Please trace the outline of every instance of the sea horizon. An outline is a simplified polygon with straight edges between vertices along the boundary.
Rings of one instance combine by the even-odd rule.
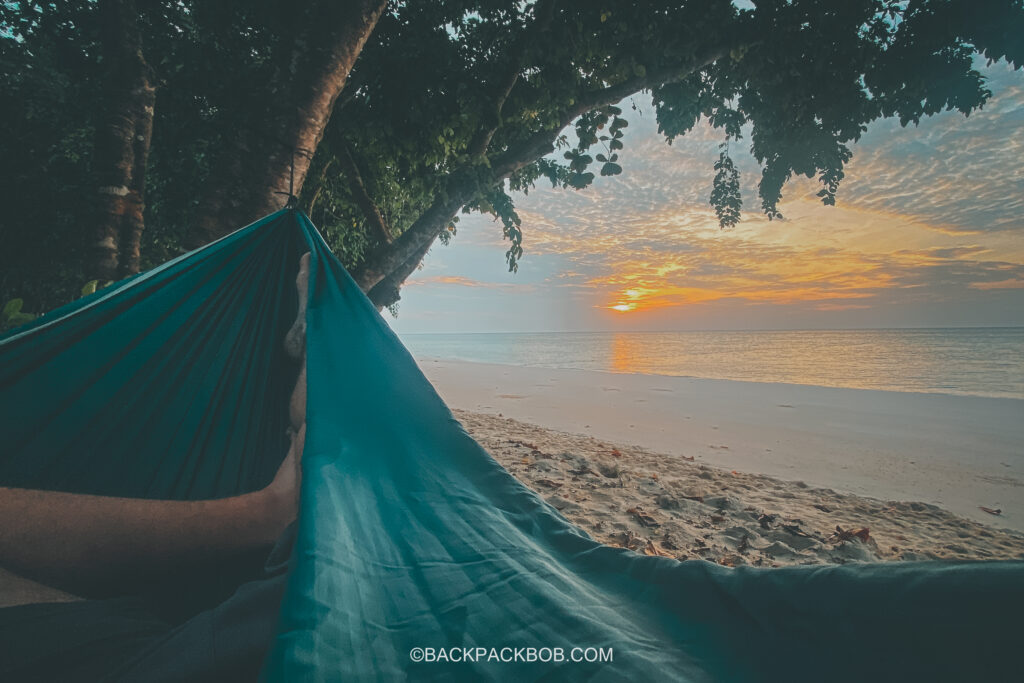
[[[988,326],[980,327],[943,327],[759,330],[622,331],[411,333],[400,335],[404,343],[419,357],[534,367],[597,370],[610,372],[892,391],[1024,399],[1024,326]]]

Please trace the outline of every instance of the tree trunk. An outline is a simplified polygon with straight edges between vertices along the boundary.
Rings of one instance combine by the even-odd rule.
[[[369,299],[379,310],[385,307],[391,306],[400,300],[400,291],[405,281],[420,265],[437,237],[421,244],[420,249],[412,255],[406,261],[366,292]]]
[[[144,227],[144,183],[151,138],[155,96],[151,70],[144,58],[136,10],[132,0],[101,0],[100,10],[103,23],[102,52],[108,68],[105,94],[106,110],[98,122],[94,141],[93,174],[97,181],[97,218],[85,268],[88,277],[110,281],[139,271],[139,248]]]
[[[384,10],[387,0],[351,0],[344,2],[325,0],[305,8],[304,31],[292,44],[302,47],[280,57],[281,75],[270,87],[270,102],[262,92],[262,101],[251,104],[267,114],[260,117],[262,130],[238,131],[214,165],[213,180],[200,204],[199,214],[186,241],[187,247],[198,247],[283,206],[289,192],[299,195],[313,154],[319,145],[337,99],[359,54]]]

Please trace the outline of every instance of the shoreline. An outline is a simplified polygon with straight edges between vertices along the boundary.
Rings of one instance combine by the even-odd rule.
[[[756,380],[735,379],[694,375],[676,375],[648,372],[630,372],[611,369],[570,368],[540,365],[523,365],[495,363],[485,361],[467,360],[429,356],[415,356],[416,362],[424,369],[426,363],[453,363],[511,368],[528,368],[538,370],[594,372],[601,374],[705,381],[777,386],[782,387],[807,388],[829,390],[874,391],[890,394],[922,396],[944,396],[1019,401],[1024,412],[1024,396],[1008,396],[1000,394],[988,394],[948,391],[922,391],[883,389],[877,389],[868,387],[832,386],[818,384]]]
[[[918,502],[942,508],[992,528],[1024,529],[1024,401],[1019,399],[874,390],[490,364],[418,357],[418,364],[451,408],[511,419],[550,430],[589,437],[660,453],[662,459],[681,459],[721,470],[761,475],[881,500]],[[1000,517],[985,513],[979,506],[1002,510]]]

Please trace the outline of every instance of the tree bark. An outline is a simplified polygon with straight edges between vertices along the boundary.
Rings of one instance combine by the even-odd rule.
[[[363,213],[378,243],[387,244],[393,240],[391,229],[383,217],[380,211],[368,193],[357,165],[347,145],[342,145],[338,159],[347,178],[353,198]]]
[[[321,140],[337,99],[358,56],[384,10],[386,0],[325,1],[311,4],[306,10],[305,32],[294,41],[295,48],[291,54],[281,56],[281,76],[270,86],[271,100],[252,103],[268,113],[260,118],[263,130],[238,131],[214,164],[213,181],[200,203],[199,214],[186,241],[187,247],[198,247],[283,206],[289,191],[298,196],[313,156]]]
[[[367,293],[368,297],[378,310],[396,303],[400,300],[400,291],[405,281],[419,266],[436,239],[436,238],[424,242],[419,249],[402,264],[370,289]]]
[[[102,280],[110,280],[138,272],[141,237],[144,229],[144,196],[146,168],[150,145],[156,93],[150,68],[144,59],[136,9],[132,0],[101,0],[100,10],[103,23],[102,52],[108,67],[105,95],[106,108],[97,125],[94,142],[93,174],[97,181],[97,216],[85,267],[87,276]]]

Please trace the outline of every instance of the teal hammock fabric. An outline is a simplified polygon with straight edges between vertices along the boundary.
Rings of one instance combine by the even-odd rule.
[[[295,313],[293,278],[300,253],[313,251],[307,318],[308,409],[299,523],[283,602],[261,674],[266,681],[445,680],[599,681],[1010,680],[1020,674],[1016,658],[1024,600],[1024,562],[928,563],[729,569],[701,561],[680,562],[600,545],[508,474],[463,430],[382,318],[356,286],[304,214],[280,211],[211,245],[71,304],[0,340],[0,416],[5,444],[0,452],[0,485],[155,498],[212,498],[253,490],[269,482],[284,454],[287,398],[296,368],[280,345]],[[611,661],[574,662],[577,647],[611,652]]]

